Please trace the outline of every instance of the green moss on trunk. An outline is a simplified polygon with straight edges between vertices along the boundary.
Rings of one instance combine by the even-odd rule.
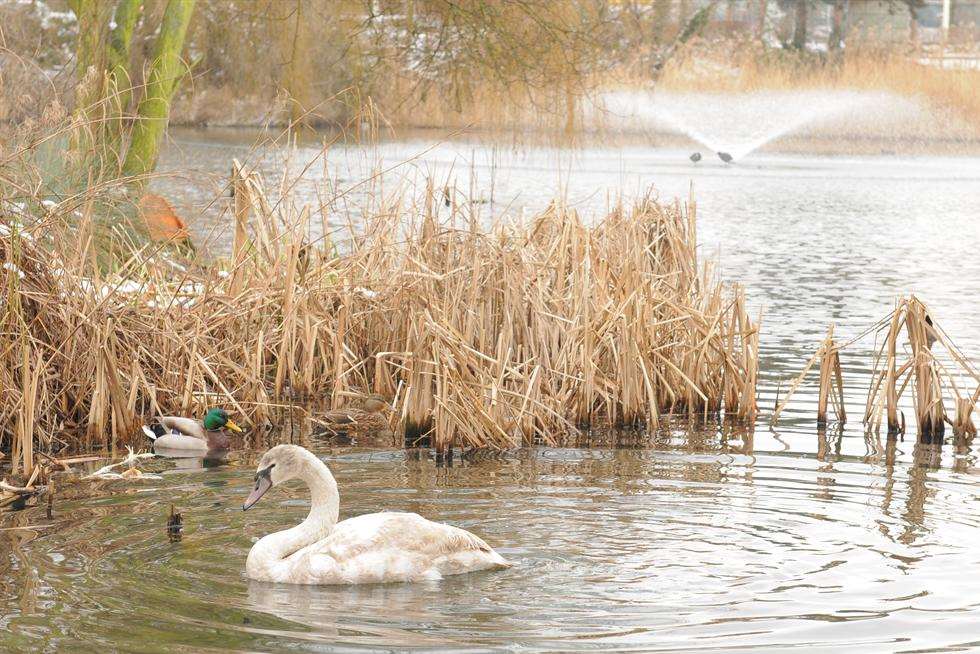
[[[165,10],[143,98],[139,104],[130,144],[123,167],[123,173],[127,175],[141,175],[151,172],[155,166],[160,144],[167,126],[171,99],[185,70],[181,55],[188,26],[194,10],[195,0],[169,0]]]

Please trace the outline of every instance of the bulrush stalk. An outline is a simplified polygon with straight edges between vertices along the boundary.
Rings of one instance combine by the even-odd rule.
[[[820,348],[820,371],[817,412],[817,425],[827,425],[827,417],[828,403],[833,402],[838,422],[843,424],[846,420],[846,415],[843,403],[842,373],[839,356],[839,349],[833,338],[834,324],[828,328],[828,333]],[[835,385],[837,389],[837,395],[832,395]]]

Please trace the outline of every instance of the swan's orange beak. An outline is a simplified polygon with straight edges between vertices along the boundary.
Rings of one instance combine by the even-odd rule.
[[[241,433],[242,430],[237,424],[230,420],[227,420],[225,427],[233,431]]]
[[[259,500],[272,486],[269,470],[269,468],[256,474],[254,488],[243,505],[243,511],[246,511],[259,501]]]

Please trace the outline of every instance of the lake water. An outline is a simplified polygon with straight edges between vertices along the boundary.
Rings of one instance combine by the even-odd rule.
[[[921,651],[979,645],[976,583],[980,561],[974,545],[980,529],[975,471],[970,463],[940,464],[934,447],[890,444],[878,457],[753,453],[705,437],[699,444],[661,443],[657,450],[534,450],[442,468],[398,453],[318,448],[339,479],[343,517],[389,508],[412,511],[477,532],[515,564],[515,568],[417,584],[333,588],[299,587],[250,582],[243,575],[243,561],[254,538],[302,519],[308,499],[302,488],[275,489],[247,514],[239,508],[252,483],[245,465],[164,474],[164,481],[116,482],[55,503],[52,522],[41,508],[5,515],[0,541],[9,547],[0,562],[0,649],[7,651],[347,651],[412,648],[452,651],[660,651],[806,650]],[[185,531],[181,542],[169,543],[164,527],[171,503],[183,512]]]
[[[898,440],[864,432],[860,424],[874,339],[861,338],[843,354],[850,423],[818,431],[814,424],[814,381],[800,392],[775,430],[766,425],[776,395],[799,370],[832,321],[843,340],[855,336],[890,311],[896,297],[913,291],[929,304],[936,320],[974,361],[980,361],[980,158],[753,154],[729,167],[709,155],[697,166],[688,161],[689,150],[644,146],[519,149],[425,136],[364,148],[333,147],[296,189],[307,200],[342,195],[354,214],[365,197],[357,181],[380,167],[385,192],[413,194],[427,176],[475,200],[486,221],[536,211],[556,196],[592,216],[616,200],[654,189],[662,198],[695,195],[703,253],[717,258],[724,278],[745,284],[753,307],[763,312],[760,423],[754,431],[677,427],[627,448],[541,449],[483,456],[446,468],[408,454],[303,441],[326,460],[340,481],[343,517],[385,509],[413,511],[472,530],[516,563],[515,568],[421,584],[341,588],[292,587],[248,582],[243,573],[245,554],[256,537],[302,520],[309,499],[299,486],[273,490],[252,512],[239,509],[251,483],[254,460],[245,455],[224,466],[189,470],[154,461],[163,480],[68,485],[58,491],[50,520],[43,505],[0,515],[0,651],[366,651],[370,650],[517,651],[949,651],[980,648],[980,510],[979,448],[970,443],[918,444],[913,434]],[[250,152],[251,134],[178,131],[162,167],[195,170],[182,181],[162,180],[157,189],[177,202],[200,240],[219,253],[228,247],[221,217],[206,204],[219,193],[232,158],[251,159],[270,178],[284,165],[281,151]],[[184,538],[172,544],[163,529],[171,503],[184,513]],[[305,144],[290,155],[289,170],[300,170],[318,151]],[[344,217],[331,212],[328,227]]]

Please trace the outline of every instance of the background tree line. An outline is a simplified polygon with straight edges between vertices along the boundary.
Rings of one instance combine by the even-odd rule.
[[[92,126],[73,146],[103,172],[137,177],[152,170],[166,126],[175,113],[181,121],[207,124],[281,122],[311,125],[342,125],[356,120],[366,106],[395,123],[416,124],[427,121],[442,125],[483,115],[485,124],[504,124],[507,109],[563,119],[567,130],[574,130],[577,104],[601,83],[651,81],[681,46],[731,22],[736,7],[749,8],[759,17],[757,27],[741,36],[763,42],[767,34],[785,50],[805,53],[811,13],[831,6],[832,28],[826,42],[828,54],[843,49],[845,0],[340,0],[31,0],[0,0],[0,58],[29,58],[23,77],[43,77],[37,91],[16,79],[15,66],[4,66],[4,84],[21,93],[0,92],[0,119],[17,120],[47,105],[43,94],[57,88],[59,101]],[[897,11],[915,12],[923,0],[888,0]]]

